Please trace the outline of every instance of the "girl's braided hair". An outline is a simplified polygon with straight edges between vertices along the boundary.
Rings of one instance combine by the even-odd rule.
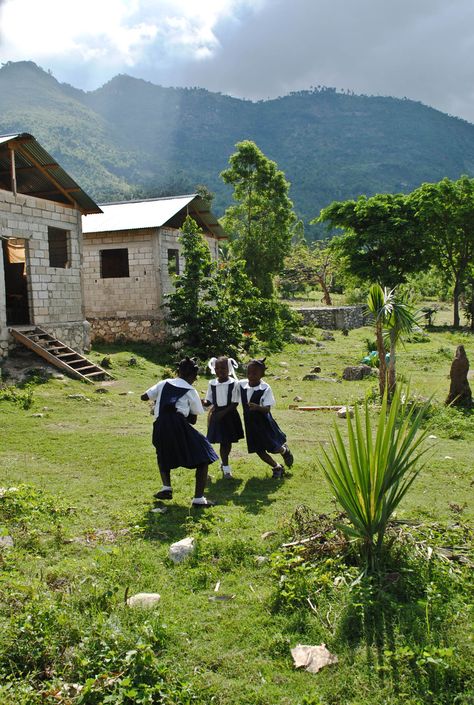
[[[197,362],[196,358],[191,358],[187,356],[179,362],[177,368],[179,376],[187,376],[191,374],[197,374],[199,368]]]
[[[248,364],[247,367],[251,365],[257,365],[262,370],[262,374],[264,374],[266,370],[266,364],[265,366],[266,356],[265,358],[255,359],[251,359]]]

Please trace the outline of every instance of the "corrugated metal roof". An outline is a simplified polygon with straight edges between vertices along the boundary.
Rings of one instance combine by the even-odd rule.
[[[74,205],[80,209],[83,214],[101,213],[100,208],[79,186],[55,160],[37,141],[30,133],[17,133],[16,134],[0,135],[0,188],[11,191],[11,179],[10,146],[14,149],[17,192],[23,194],[34,196],[68,205]]]
[[[102,204],[99,205],[103,213],[96,215],[91,215],[83,219],[82,227],[84,234],[155,228],[164,226],[181,213],[185,216],[189,213],[210,233],[219,239],[228,237],[215,216],[211,212],[206,202],[196,194],[189,194],[180,196]]]

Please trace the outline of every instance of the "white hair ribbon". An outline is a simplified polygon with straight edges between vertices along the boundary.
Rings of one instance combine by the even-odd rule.
[[[234,359],[229,357],[228,360],[228,366],[229,376],[233,376],[236,380],[237,378],[235,371],[237,368],[238,370],[238,364]]]
[[[208,365],[207,365],[211,373],[211,374],[215,374],[215,365],[217,358],[215,357],[213,357],[209,360]]]

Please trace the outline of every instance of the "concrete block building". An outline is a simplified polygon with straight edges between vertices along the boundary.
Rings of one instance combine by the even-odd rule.
[[[102,213],[83,218],[84,278],[84,297],[86,317],[90,324],[92,338],[112,342],[119,340],[150,342],[159,340],[164,336],[163,311],[164,296],[173,289],[173,275],[181,273],[184,264],[179,241],[180,228],[188,214],[195,220],[204,234],[213,258],[218,258],[218,242],[227,236],[206,202],[196,194],[180,196],[105,204],[100,205]]]
[[[0,239],[2,250],[0,257],[0,357],[4,357],[14,342],[9,328],[39,326],[79,352],[84,348],[84,337],[89,327],[84,324],[84,314],[82,288],[82,215],[101,213],[97,205],[40,145],[31,134],[0,135]]]

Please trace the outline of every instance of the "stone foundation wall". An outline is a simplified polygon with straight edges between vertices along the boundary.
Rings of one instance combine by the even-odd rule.
[[[365,307],[361,305],[357,306],[327,307],[304,308],[297,309],[302,318],[304,325],[313,325],[317,327],[329,330],[341,330],[345,328],[350,329],[362,327],[366,325],[365,318]]]
[[[91,340],[94,341],[100,340],[108,343],[112,343],[128,341],[154,343],[163,341],[165,337],[165,326],[162,317],[138,316],[128,318],[117,317],[97,318],[89,318]]]

